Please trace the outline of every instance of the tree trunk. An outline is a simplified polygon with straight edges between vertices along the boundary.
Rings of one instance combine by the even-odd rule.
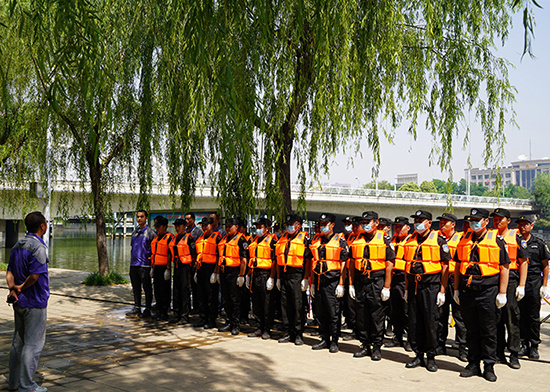
[[[290,188],[291,174],[291,157],[293,145],[294,133],[294,128],[290,129],[288,122],[285,122],[282,127],[283,136],[282,140],[281,151],[277,164],[278,166],[278,178],[280,190],[283,198],[284,214],[292,212],[291,187]]]
[[[104,209],[104,196],[101,181],[101,168],[97,160],[94,165],[90,164],[90,175],[93,198],[93,202],[96,227],[96,242],[98,258],[99,274],[106,277],[109,273],[109,266],[108,255],[106,245],[106,229]]]

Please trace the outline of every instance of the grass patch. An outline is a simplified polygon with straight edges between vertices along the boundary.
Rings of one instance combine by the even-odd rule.
[[[127,284],[130,282],[121,275],[115,272],[111,271],[107,276],[101,276],[98,272],[92,273],[86,277],[82,283],[85,285],[94,286],[103,286],[119,284]]]
[[[8,264],[1,262],[0,263],[0,271],[7,271]]]

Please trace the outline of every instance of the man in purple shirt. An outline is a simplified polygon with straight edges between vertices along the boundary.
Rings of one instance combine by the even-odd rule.
[[[130,276],[134,298],[134,308],[125,315],[129,316],[138,316],[143,318],[147,318],[151,317],[151,309],[153,293],[150,273],[151,271],[151,241],[155,238],[156,234],[154,230],[147,226],[147,221],[148,213],[144,210],[139,210],[136,214],[136,218],[138,226],[132,234],[131,245],[131,253]],[[142,296],[141,292],[142,286],[145,294],[145,309],[143,313],[141,311],[141,300]]]
[[[47,232],[47,221],[41,212],[32,212],[25,217],[25,224],[27,231],[27,235],[15,245],[10,254],[6,280],[10,291],[7,302],[14,304],[15,330],[9,360],[10,369],[9,380],[9,390],[44,392],[47,388],[39,386],[33,380],[38,364],[39,358],[45,342],[47,311],[47,305],[50,293],[48,271],[48,252],[47,247],[41,237]]]

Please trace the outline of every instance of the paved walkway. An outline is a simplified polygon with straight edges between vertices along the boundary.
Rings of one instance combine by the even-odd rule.
[[[51,296],[48,312],[48,327],[46,345],[41,357],[37,380],[50,391],[305,391],[405,391],[409,392],[444,391],[550,391],[550,323],[542,326],[543,343],[540,348],[542,361],[521,360],[522,370],[511,370],[505,365],[496,365],[497,383],[489,383],[479,377],[463,380],[457,375],[464,365],[452,356],[437,357],[439,372],[432,374],[422,368],[405,369],[404,364],[411,356],[400,348],[383,349],[381,362],[372,362],[369,358],[355,359],[351,356],[358,348],[358,341],[340,343],[341,352],[335,354],[313,351],[309,347],[319,340],[305,333],[305,346],[298,347],[291,344],[278,344],[276,340],[264,341],[258,338],[247,338],[244,332],[236,337],[213,330],[195,329],[189,326],[177,326],[125,317],[124,313],[131,308],[132,295],[130,285],[111,287],[89,287],[79,284],[88,273],[56,269],[51,269]],[[7,304],[0,305],[0,388],[7,391],[8,356],[13,331],[12,310]],[[0,298],[5,298],[7,292],[4,273],[0,273]],[[456,350],[449,349],[449,354],[456,355]]]

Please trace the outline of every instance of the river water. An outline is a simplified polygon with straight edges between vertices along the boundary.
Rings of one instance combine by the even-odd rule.
[[[52,238],[50,242],[49,257],[50,261],[49,266],[53,268],[60,268],[91,272],[98,272],[98,263],[96,243],[95,238]],[[107,238],[107,248],[108,252],[110,269],[123,275],[128,277],[129,271],[131,244],[131,238]],[[0,249],[0,262],[8,263],[10,249]]]

